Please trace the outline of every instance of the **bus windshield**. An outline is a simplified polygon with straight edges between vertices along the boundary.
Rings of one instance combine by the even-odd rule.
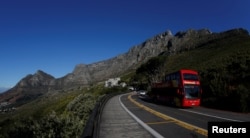
[[[185,74],[183,74],[183,79],[186,80],[198,80],[198,76],[194,74],[183,73]]]
[[[196,85],[185,85],[184,88],[185,94],[185,98],[190,99],[199,98],[199,95],[200,87]]]

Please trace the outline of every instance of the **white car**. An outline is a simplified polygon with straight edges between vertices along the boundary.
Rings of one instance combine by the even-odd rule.
[[[147,92],[146,90],[141,90],[137,91],[137,94],[140,96],[144,96],[148,93]]]
[[[134,91],[134,89],[131,85],[130,87],[129,85],[128,90],[133,91]]]

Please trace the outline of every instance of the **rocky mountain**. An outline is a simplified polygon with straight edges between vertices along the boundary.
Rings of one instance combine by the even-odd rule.
[[[33,75],[31,74],[27,75],[27,76],[20,81],[19,81],[17,85],[20,87],[25,88],[25,87],[30,88],[44,87],[49,86],[51,81],[55,79],[54,77],[40,70],[39,70],[34,74]]]
[[[34,75],[30,74],[25,77],[18,82],[17,85],[6,92],[2,93],[0,96],[0,103],[5,102],[12,103],[16,103],[19,105],[27,102],[37,98],[38,97],[48,92],[48,90],[51,86],[51,81],[55,80],[56,79],[52,76],[40,70],[38,70]]]
[[[232,35],[236,35],[243,34],[249,35],[247,30],[241,29],[235,29],[219,33],[212,33],[209,29],[194,30],[190,29],[190,30],[182,32],[178,32],[176,35],[172,35],[171,31],[167,31],[153,37],[138,45],[134,46],[127,52],[110,59],[91,64],[86,65],[82,64],[77,65],[72,73],[70,73],[64,77],[54,81],[53,84],[60,85],[60,87],[67,87],[75,85],[86,85],[97,82],[105,80],[111,77],[115,77],[119,76],[126,71],[135,69],[143,63],[149,59],[160,54],[167,54],[169,55],[178,53],[183,51],[190,50],[195,48],[200,47],[204,44],[210,42]]]
[[[230,30],[223,32],[217,33],[213,33],[207,29],[195,30],[191,29],[186,31],[179,32],[174,35],[169,31],[164,32],[153,37],[138,45],[134,46],[127,52],[110,59],[90,64],[82,64],[76,65],[74,70],[70,73],[61,78],[56,79],[52,76],[45,73],[39,70],[33,75],[28,75],[19,82],[15,87],[0,95],[0,102],[6,101],[9,102],[21,101],[24,99],[31,99],[52,91],[65,89],[78,86],[84,86],[96,83],[102,81],[106,80],[112,77],[117,77],[129,70],[133,70],[149,59],[160,54],[165,54],[170,55],[193,49],[198,47],[202,47],[204,44],[212,42],[229,36],[242,34],[249,35],[248,31],[240,28]]]
[[[83,64],[76,65],[76,66],[72,73],[67,74],[67,75],[52,82],[53,85],[60,85],[60,87],[68,87],[74,85],[86,85],[97,82],[105,80],[111,77],[115,77],[119,76],[126,71],[131,69],[135,69],[137,66],[146,61],[150,58],[158,55],[165,50],[166,45],[165,45],[173,36],[170,31],[160,34],[153,38],[148,40],[141,44],[133,47],[126,53],[122,54],[110,59],[102,61],[87,65]]]

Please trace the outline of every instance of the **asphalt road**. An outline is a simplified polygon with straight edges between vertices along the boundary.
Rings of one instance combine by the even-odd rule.
[[[179,108],[163,105],[152,103],[144,99],[140,98],[135,94],[125,95],[121,96],[121,101],[125,106],[125,107],[142,121],[157,132],[164,137],[184,138],[200,138],[207,137],[208,122],[216,121],[239,122],[250,122],[250,114],[246,114],[230,112],[200,107],[186,108],[188,109]]]

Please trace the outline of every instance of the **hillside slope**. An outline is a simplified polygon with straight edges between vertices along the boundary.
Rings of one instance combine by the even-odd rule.
[[[241,30],[232,30],[222,33],[221,35],[213,36],[216,39],[211,39],[210,41],[204,42],[198,44],[195,49],[185,49],[175,54],[170,55],[167,53],[161,55],[150,60],[137,69],[137,73],[134,77],[134,81],[144,80],[143,84],[144,82],[148,87],[151,81],[161,80],[164,75],[184,68],[196,70],[199,72],[201,79],[201,83],[203,91],[202,98],[202,105],[206,106],[234,111],[241,111],[246,112],[250,111],[250,88],[248,84],[250,84],[250,37],[247,31]]]

